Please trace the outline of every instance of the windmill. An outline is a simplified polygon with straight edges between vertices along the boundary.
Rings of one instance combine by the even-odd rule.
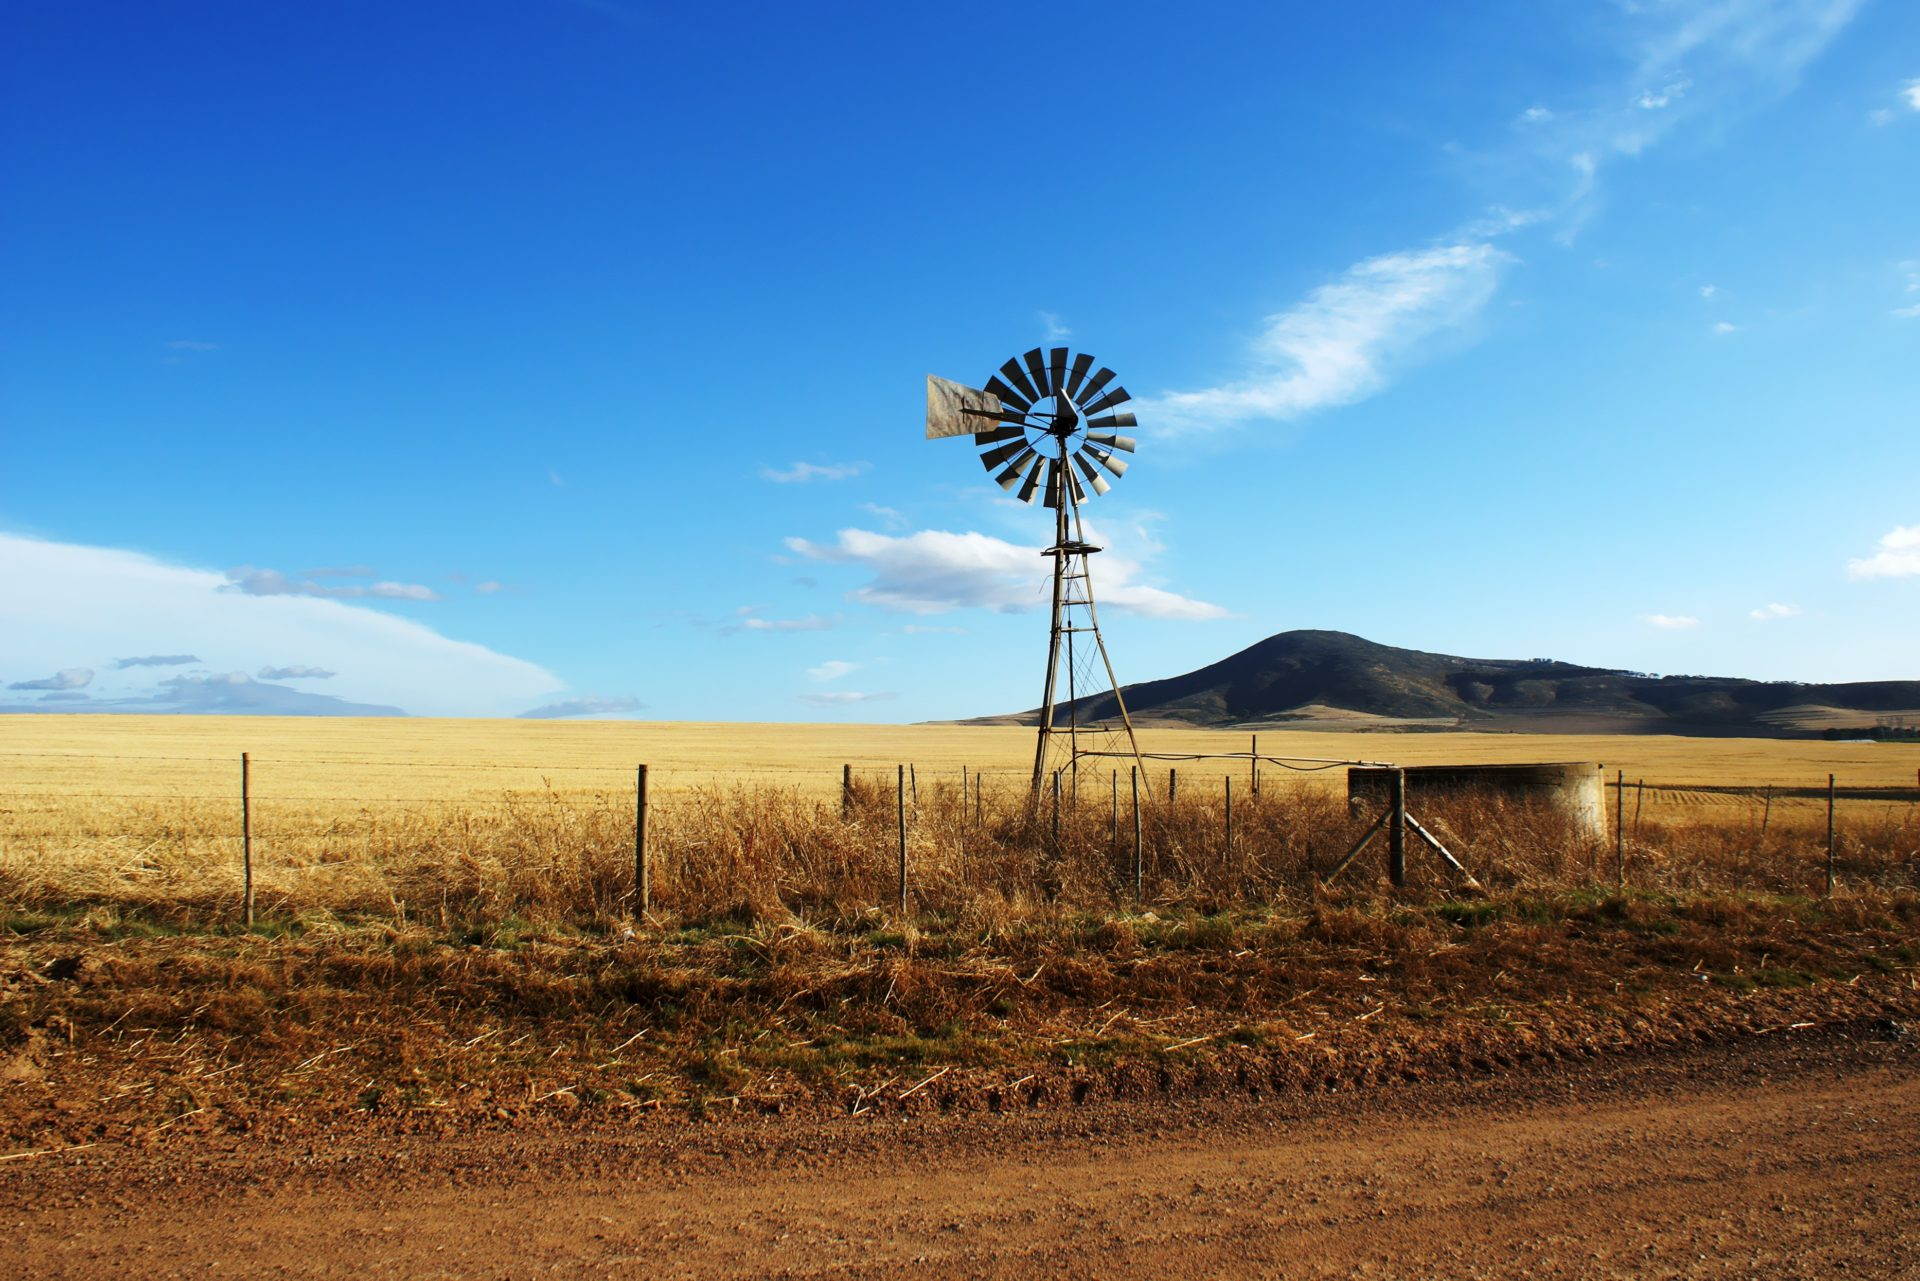
[[[1004,363],[980,390],[933,376],[927,378],[927,439],[970,435],[988,472],[1001,487],[1030,505],[1038,493],[1055,514],[1053,543],[1041,553],[1052,560],[1051,626],[1032,782],[1036,795],[1049,774],[1064,774],[1076,791],[1082,758],[1100,751],[1124,733],[1127,754],[1140,758],[1134,729],[1098,627],[1089,560],[1102,549],[1087,542],[1080,509],[1090,496],[1104,495],[1129,464],[1117,455],[1134,453],[1135,441],[1117,430],[1136,426],[1135,414],[1116,410],[1131,398],[1108,367],[1097,366],[1093,356],[1059,347],[1047,351],[1037,348]],[[1117,721],[1090,718],[1090,696],[1109,689]]]

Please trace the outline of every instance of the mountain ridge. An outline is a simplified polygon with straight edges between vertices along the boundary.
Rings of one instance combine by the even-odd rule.
[[[1920,681],[1806,683],[1688,675],[1657,676],[1622,668],[1591,667],[1550,659],[1477,659],[1388,646],[1338,631],[1296,630],[1276,634],[1223,659],[1177,676],[1122,686],[1129,712],[1139,721],[1214,727],[1269,726],[1294,729],[1451,729],[1532,732],[1598,732],[1776,736],[1801,736],[1902,715],[1920,719]],[[1077,700],[1078,716],[1095,721],[1116,715],[1114,695],[1107,693]],[[978,718],[973,723],[1037,723],[1037,709],[1006,716]]]

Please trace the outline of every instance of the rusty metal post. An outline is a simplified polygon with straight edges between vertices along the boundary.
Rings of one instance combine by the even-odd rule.
[[[1827,793],[1827,829],[1825,891],[1827,896],[1831,897],[1835,884],[1835,776],[1830,772]]]
[[[250,831],[250,804],[249,755],[243,751],[241,758],[242,837],[243,843],[243,910],[245,927],[251,929],[254,924],[254,894]]]
[[[899,764],[897,784],[898,848],[898,908],[903,917],[906,913],[908,889],[906,794],[906,766]]]
[[[843,822],[851,817],[853,800],[852,768],[850,764],[843,764],[842,789],[842,802],[841,809]]]
[[[1130,766],[1130,775],[1132,795],[1134,900],[1137,906],[1143,899],[1144,876],[1141,819],[1139,800],[1139,766]]]
[[[645,764],[639,764],[636,773],[636,817],[634,841],[634,870],[635,898],[639,915],[643,922],[650,909],[650,872],[648,842],[649,816],[649,767]]]
[[[1390,785],[1389,862],[1390,880],[1394,887],[1403,888],[1406,882],[1406,798],[1404,769],[1395,768],[1392,772]]]

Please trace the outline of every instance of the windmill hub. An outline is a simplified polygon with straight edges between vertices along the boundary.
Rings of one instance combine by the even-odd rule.
[[[930,376],[927,380],[927,438],[971,436],[986,470],[1001,487],[1030,505],[1038,492],[1055,512],[1054,540],[1041,554],[1052,558],[1052,622],[1033,779],[1036,797],[1051,765],[1056,782],[1070,770],[1076,794],[1083,756],[1111,754],[1086,745],[1123,731],[1131,755],[1140,762],[1133,727],[1098,628],[1088,557],[1102,549],[1085,538],[1080,508],[1090,497],[1104,495],[1129,466],[1118,454],[1133,454],[1136,442],[1116,430],[1136,426],[1135,414],[1117,409],[1131,398],[1109,369],[1062,347],[1045,351],[1038,347],[1004,363],[981,389]],[[1063,672],[1066,698],[1057,697]]]

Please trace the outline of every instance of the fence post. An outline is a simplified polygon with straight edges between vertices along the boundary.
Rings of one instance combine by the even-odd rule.
[[[649,796],[648,792],[649,768],[646,764],[638,764],[636,775],[635,875],[635,890],[639,916],[643,925],[650,910],[650,874],[648,844]]]
[[[1832,895],[1835,883],[1835,776],[1830,772],[1827,793],[1827,834],[1825,891],[1828,898]]]
[[[907,909],[907,832],[906,809],[906,766],[900,765],[897,770],[898,862],[898,908],[903,917]]]
[[[851,764],[843,764],[842,789],[842,803],[841,807],[843,822],[851,817],[853,785]]]
[[[251,929],[254,924],[254,895],[250,832],[250,806],[249,753],[243,752],[241,756],[241,783],[243,858],[243,910],[245,927]]]
[[[1253,795],[1258,795],[1259,789],[1259,759],[1256,733],[1251,738],[1250,788]]]
[[[1141,820],[1139,800],[1139,766],[1130,767],[1130,779],[1132,795],[1134,900],[1138,906],[1143,898],[1144,872],[1143,865]]]
[[[1110,847],[1117,843],[1118,825],[1118,805],[1117,766],[1112,771],[1111,787],[1112,799],[1109,842]]]
[[[1230,875],[1233,857],[1233,814],[1232,791],[1232,775],[1227,775],[1224,780],[1225,786],[1225,859]]]
[[[1052,777],[1051,847],[1052,856],[1057,859],[1060,854],[1061,784],[1061,771],[1055,770]]]
[[[1177,770],[1173,767],[1169,767],[1168,802],[1169,812],[1174,806],[1177,799]]]
[[[908,767],[908,776],[914,810],[916,817],[918,812],[917,774],[914,765],[910,763]]]
[[[984,815],[983,804],[983,773],[977,770],[974,775],[975,799],[975,820],[977,825],[983,822]]]
[[[1639,779],[1636,786],[1636,803],[1633,830],[1635,841],[1639,839],[1641,816],[1644,798],[1644,779]]]
[[[1620,769],[1617,773],[1616,790],[1616,886],[1624,888],[1624,850],[1625,838],[1624,815],[1624,771]]]
[[[1404,887],[1406,880],[1405,842],[1406,822],[1405,770],[1396,768],[1392,773],[1390,785],[1389,872],[1391,883],[1397,888]]]

